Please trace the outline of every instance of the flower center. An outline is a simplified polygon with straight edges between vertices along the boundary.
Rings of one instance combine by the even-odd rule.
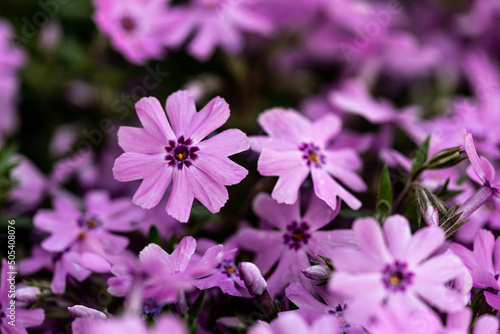
[[[196,160],[198,157],[196,153],[200,149],[195,146],[191,146],[192,142],[190,138],[184,140],[184,136],[180,136],[176,143],[174,140],[170,140],[168,144],[165,148],[167,155],[165,156],[165,160],[168,161],[168,165],[180,169],[184,166],[189,167],[192,165],[192,161]]]
[[[120,23],[123,29],[124,30],[129,33],[135,30],[137,25],[136,26],[136,22],[129,16],[124,16],[120,21]]]
[[[303,244],[307,244],[311,235],[308,233],[309,227],[307,223],[303,222],[299,225],[297,222],[293,222],[287,226],[287,232],[285,232],[283,236],[284,244],[288,245],[290,249],[298,250]]]
[[[93,230],[101,226],[102,226],[102,222],[96,217],[92,215],[84,215],[78,219],[78,226],[83,230],[88,231]]]
[[[308,167],[309,166],[314,165],[314,166],[319,167],[323,164],[325,163],[325,156],[320,152],[320,148],[312,143],[302,143],[298,148],[303,154],[302,158],[306,161]]]
[[[220,264],[216,267],[220,272],[224,274],[228,277],[235,277],[233,276],[239,277],[239,273],[237,268],[233,260],[229,260],[225,259],[227,260],[222,260]]]
[[[404,292],[407,286],[412,285],[412,279],[415,274],[408,270],[406,263],[396,261],[392,264],[387,264],[383,271],[383,275],[382,279],[386,288],[393,292],[400,291]]]

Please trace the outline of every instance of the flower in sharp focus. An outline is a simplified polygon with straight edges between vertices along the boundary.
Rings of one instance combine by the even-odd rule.
[[[116,159],[113,171],[115,179],[122,182],[144,179],[132,199],[135,204],[147,209],[154,207],[159,203],[170,183],[172,183],[172,190],[166,206],[166,212],[183,223],[188,221],[194,198],[198,199],[210,212],[217,213],[228,199],[227,186],[239,183],[248,174],[247,170],[230,160],[228,156],[247,150],[250,142],[244,133],[236,129],[226,130],[204,141],[201,140],[224,124],[229,117],[230,111],[227,103],[220,97],[213,98],[201,111],[197,112],[194,101],[187,91],[178,91],[169,96],[166,105],[169,122],[158,100],[151,97],[142,99],[136,104],[137,114],[144,128],[120,127],[118,134],[119,144],[126,152]]]
[[[324,201],[334,210],[338,204],[336,200],[338,196],[353,209],[358,210],[362,203],[335,180],[338,179],[350,188],[356,191],[363,191],[367,188],[361,177],[354,172],[361,167],[361,161],[356,151],[350,148],[334,149],[328,146],[329,142],[340,133],[342,125],[341,120],[333,114],[328,114],[313,122],[294,110],[287,110],[279,108],[275,108],[264,112],[259,116],[258,122],[268,135],[252,137],[252,149],[261,153],[258,162],[258,171],[265,176],[279,176],[278,181],[272,192],[272,197],[280,203],[292,204],[296,202],[300,186],[311,173],[315,194]]]
[[[350,230],[319,231],[319,229],[329,223],[339,211],[333,211],[322,201],[312,194],[308,209],[305,214],[301,217],[299,201],[292,205],[280,204],[275,201],[267,193],[261,193],[256,198],[253,205],[255,213],[263,220],[277,229],[266,229],[244,228],[237,234],[236,239],[241,248],[247,249],[257,253],[255,263],[264,275],[268,273],[276,262],[278,262],[276,269],[267,281],[269,294],[273,296],[280,292],[289,284],[293,282],[300,282],[306,286],[311,287],[310,281],[300,272],[310,266],[309,256],[313,257],[330,253],[332,248],[338,246],[347,246],[354,240]],[[338,210],[341,205],[337,205]]]
[[[461,260],[455,254],[447,253],[432,256],[445,242],[444,234],[441,228],[433,226],[422,228],[412,236],[408,220],[402,216],[396,215],[385,220],[383,230],[374,218],[360,218],[353,223],[353,230],[356,240],[360,246],[359,250],[339,248],[332,252],[333,265],[336,269],[329,282],[330,291],[352,297],[352,301],[346,311],[346,320],[362,324],[380,305],[400,296],[412,309],[427,308],[423,300],[442,311],[453,312],[463,308],[468,300],[469,287],[454,288],[446,284],[468,275]]]

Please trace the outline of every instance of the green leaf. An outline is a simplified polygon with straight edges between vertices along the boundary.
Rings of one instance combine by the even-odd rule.
[[[149,243],[154,243],[158,245],[163,248],[163,242],[160,237],[159,232],[156,226],[152,225],[149,231],[148,240]]]
[[[430,140],[430,136],[428,136],[420,146],[417,151],[415,158],[413,160],[410,175],[412,179],[415,179],[421,171],[423,171],[425,164],[427,160]]]
[[[390,213],[392,207],[393,199],[393,195],[391,182],[390,178],[387,163],[383,169],[381,176],[379,185],[379,189],[377,203],[377,212],[382,215],[386,215]]]
[[[194,333],[196,322],[199,315],[202,309],[204,302],[206,294],[206,290],[203,290],[202,293],[201,293],[190,307],[187,313],[188,317],[188,324],[191,329],[191,332]]]

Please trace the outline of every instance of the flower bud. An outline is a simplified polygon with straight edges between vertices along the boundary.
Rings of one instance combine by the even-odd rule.
[[[460,146],[451,148],[439,151],[428,161],[427,165],[427,169],[443,169],[451,167],[457,164],[466,158],[462,156],[462,151],[460,150]]]
[[[439,226],[439,213],[437,209],[431,205],[429,205],[426,210],[422,212],[422,216],[427,225],[432,226]]]
[[[327,279],[330,275],[331,271],[329,269],[327,265],[315,265],[302,270],[302,272],[307,278],[318,281],[322,281]]]
[[[267,282],[265,281],[256,265],[250,262],[241,262],[238,267],[241,279],[242,279],[246,287],[251,295],[258,296],[262,295],[267,289]]]
[[[38,295],[41,293],[39,289],[35,287],[27,286],[22,288],[18,288],[15,294],[16,296],[16,300],[18,301],[30,303],[34,302],[38,300]]]
[[[86,307],[82,305],[76,305],[68,308],[69,313],[74,317],[77,318],[82,318],[101,319],[106,319],[107,317],[104,313],[94,309]]]

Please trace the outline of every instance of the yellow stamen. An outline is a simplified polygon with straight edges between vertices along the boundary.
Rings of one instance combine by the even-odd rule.
[[[317,163],[319,160],[319,158],[315,153],[311,152],[309,154],[309,159],[314,162]]]
[[[396,285],[400,284],[402,280],[401,279],[398,274],[393,274],[391,275],[389,280],[392,285]]]
[[[236,271],[234,267],[230,266],[225,266],[226,271],[231,274],[235,273],[235,271]]]
[[[89,220],[86,223],[89,228],[95,228],[97,226],[97,222],[93,219]]]
[[[184,153],[180,153],[176,155],[177,159],[183,161],[186,157],[187,155]]]

